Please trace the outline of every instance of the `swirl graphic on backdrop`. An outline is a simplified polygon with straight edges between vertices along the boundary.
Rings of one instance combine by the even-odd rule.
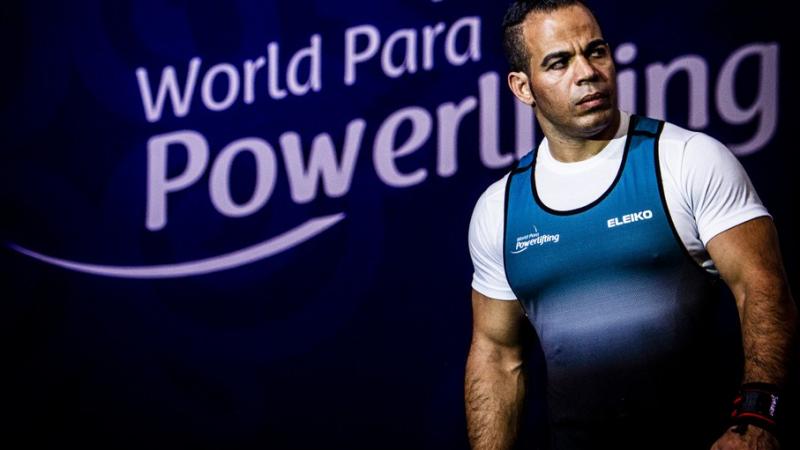
[[[174,278],[206,274],[234,268],[258,261],[290,249],[320,234],[345,218],[345,213],[331,215],[314,218],[284,233],[254,245],[229,253],[199,260],[174,264],[146,266],[114,266],[93,264],[67,260],[42,254],[15,244],[8,245],[13,249],[23,254],[47,263],[75,271],[111,277],[148,279],[163,278]]]

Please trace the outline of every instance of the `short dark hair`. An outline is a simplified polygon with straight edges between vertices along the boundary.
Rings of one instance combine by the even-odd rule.
[[[580,0],[516,0],[510,5],[505,14],[502,25],[503,33],[503,49],[511,71],[528,73],[528,61],[530,57],[523,37],[522,24],[531,12],[551,12],[563,8],[575,5],[587,6]]]

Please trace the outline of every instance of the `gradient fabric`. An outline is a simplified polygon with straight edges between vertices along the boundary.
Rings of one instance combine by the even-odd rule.
[[[736,384],[734,367],[717,361],[726,343],[718,331],[720,306],[713,280],[688,254],[676,234],[663,198],[658,161],[658,139],[664,124],[659,121],[633,115],[619,174],[606,192],[587,206],[571,211],[554,211],[542,203],[536,192],[535,150],[522,159],[507,183],[504,252],[506,273],[510,284],[537,333],[545,359],[548,409],[554,448],[599,448],[601,443],[619,447],[642,447],[653,433],[661,435],[666,424],[683,427],[677,442],[660,438],[664,445],[709,445],[718,431],[719,418],[726,406],[728,393]]]

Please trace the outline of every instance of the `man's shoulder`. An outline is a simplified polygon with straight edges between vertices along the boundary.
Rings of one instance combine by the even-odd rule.
[[[510,173],[506,173],[503,177],[496,181],[486,188],[477,201],[473,211],[473,220],[485,220],[485,217],[491,217],[502,216],[504,212],[505,194],[506,184]]]
[[[665,155],[679,157],[687,153],[691,156],[702,156],[702,154],[716,154],[720,152],[729,153],[729,151],[725,145],[713,137],[703,132],[688,129],[670,122],[666,120],[660,137],[659,144],[660,152]]]
[[[693,139],[694,137],[703,133],[685,128],[670,122],[665,121],[665,123],[660,138],[662,143],[666,143],[672,146],[684,147],[686,143]]]
[[[510,172],[508,172],[499,179],[487,187],[481,195],[478,202],[490,203],[494,203],[498,201],[502,202],[504,200],[506,185]]]

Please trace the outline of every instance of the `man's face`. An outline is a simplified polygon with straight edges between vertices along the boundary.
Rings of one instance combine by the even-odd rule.
[[[563,136],[589,138],[605,131],[612,123],[615,117],[617,101],[614,66],[608,45],[603,39],[599,26],[591,13],[583,6],[572,6],[545,13],[534,13],[529,15],[523,25],[523,34],[530,58],[529,63],[529,85],[539,121],[545,132],[557,133]]]

